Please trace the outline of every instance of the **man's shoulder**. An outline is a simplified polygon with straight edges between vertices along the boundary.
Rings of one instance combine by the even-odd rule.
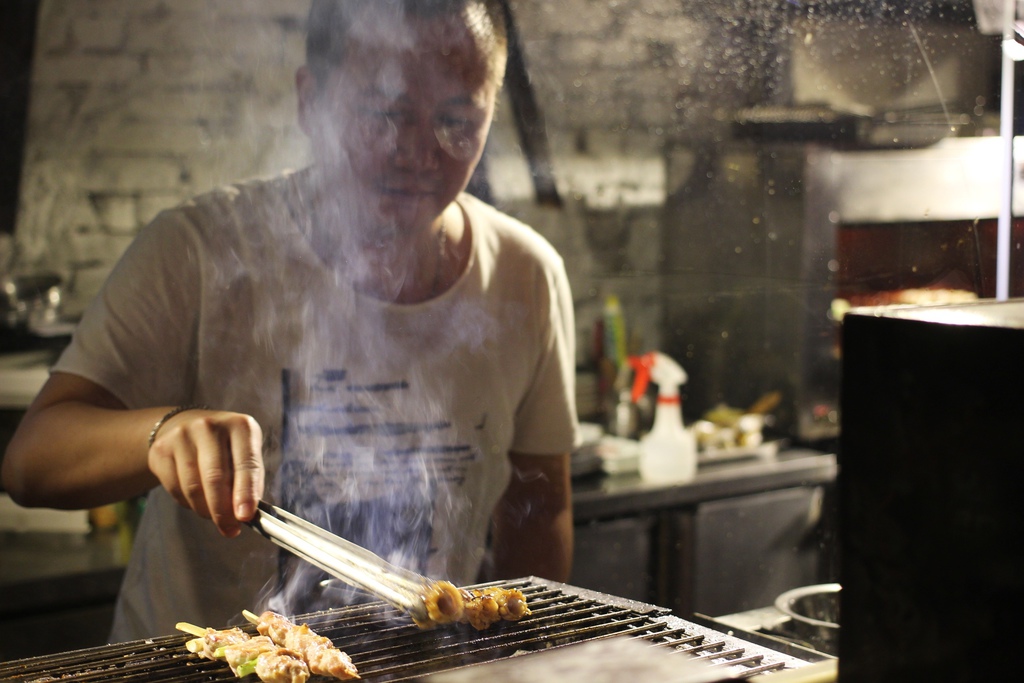
[[[152,234],[191,235],[203,242],[218,242],[244,238],[251,241],[263,230],[274,231],[294,222],[292,209],[300,173],[286,172],[275,176],[245,180],[206,191],[160,213],[144,231]]]
[[[534,229],[522,221],[471,194],[464,192],[459,197],[459,202],[469,216],[471,220],[484,228],[510,232],[514,234],[521,233],[535,233]]]
[[[277,175],[244,180],[218,187],[198,195],[183,204],[181,208],[185,211],[236,212],[243,210],[257,210],[264,211],[275,206],[286,207],[289,199],[304,176],[301,172],[286,171]]]
[[[475,233],[482,243],[490,243],[502,252],[517,251],[547,263],[561,263],[561,257],[548,240],[537,230],[523,221],[471,195],[464,193],[459,200],[469,217]]]

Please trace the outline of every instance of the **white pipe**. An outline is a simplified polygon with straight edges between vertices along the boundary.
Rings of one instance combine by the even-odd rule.
[[[1014,88],[1015,62],[1012,56],[1017,47],[1015,38],[1016,0],[1004,0],[1004,23],[1003,34],[1001,95],[1000,132],[1003,144],[1001,203],[997,226],[996,300],[1006,300],[1009,296],[1009,284],[1013,193],[1013,180],[1015,172],[1013,148],[1014,144]]]

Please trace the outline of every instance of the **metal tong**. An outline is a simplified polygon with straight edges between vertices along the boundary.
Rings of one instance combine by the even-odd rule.
[[[433,582],[426,577],[393,565],[370,551],[323,529],[316,525],[274,505],[260,501],[255,517],[249,523],[256,531],[272,542],[348,584],[366,591],[418,620],[429,620],[424,596]]]

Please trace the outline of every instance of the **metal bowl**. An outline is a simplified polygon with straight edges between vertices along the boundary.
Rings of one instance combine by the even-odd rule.
[[[830,649],[838,640],[839,627],[840,583],[829,583],[801,587],[787,591],[776,598],[775,607],[789,617],[794,631],[816,646]]]
[[[62,280],[60,276],[52,273],[37,273],[4,277],[0,282],[0,321],[5,326],[11,328],[23,327],[34,322],[52,322],[58,315],[62,301]]]

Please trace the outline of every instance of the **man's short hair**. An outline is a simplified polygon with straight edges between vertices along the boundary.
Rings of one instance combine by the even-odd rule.
[[[460,17],[465,19],[479,47],[486,55],[492,74],[499,85],[503,78],[508,46],[508,37],[505,10],[500,0],[312,0],[307,20],[306,62],[318,84],[325,83],[329,72],[342,61],[348,46],[351,27],[356,18],[368,7],[399,17],[433,18],[438,17]]]

